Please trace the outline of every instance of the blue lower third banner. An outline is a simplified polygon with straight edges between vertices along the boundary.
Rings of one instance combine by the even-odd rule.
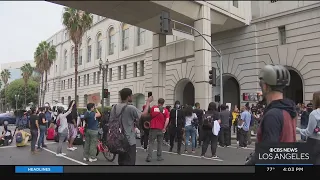
[[[63,166],[15,166],[15,173],[63,173],[64,171]]]
[[[313,156],[312,152],[312,148],[306,143],[256,143],[255,146],[255,153],[256,165],[278,164],[295,164],[304,165],[302,164],[308,165],[313,164],[312,157]]]

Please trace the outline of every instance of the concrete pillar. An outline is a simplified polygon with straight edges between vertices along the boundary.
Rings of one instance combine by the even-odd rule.
[[[153,37],[153,41],[152,60],[152,93],[154,98],[154,102],[151,104],[153,105],[157,104],[157,100],[160,98],[164,98],[165,100],[165,89],[166,63],[161,63],[159,62],[160,58],[160,47],[162,47],[166,45],[166,36],[161,34],[154,34]]]
[[[199,102],[202,108],[207,109],[208,105],[212,100],[212,89],[208,82],[209,80],[209,71],[211,68],[211,47],[200,35],[196,33],[195,36],[195,74],[195,102]],[[210,8],[207,6],[203,5],[200,10],[199,17],[194,23],[194,27],[211,43],[211,31]]]

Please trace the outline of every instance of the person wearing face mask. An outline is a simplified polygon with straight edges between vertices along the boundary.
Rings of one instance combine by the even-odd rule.
[[[177,138],[178,142],[177,149],[177,153],[180,154],[181,154],[181,149],[183,134],[183,129],[185,122],[185,118],[182,110],[179,101],[176,101],[174,107],[170,112],[169,126],[170,142],[170,150],[168,151],[172,152],[174,145],[175,138]]]

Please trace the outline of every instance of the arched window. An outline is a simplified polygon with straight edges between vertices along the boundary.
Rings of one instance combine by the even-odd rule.
[[[64,70],[67,70],[67,59],[68,61],[67,57],[68,59],[67,54],[67,50],[65,50],[64,55]]]
[[[64,104],[64,97],[61,97],[61,103]]]
[[[71,56],[70,67],[74,67],[75,63],[75,51],[74,53],[75,48],[73,47],[72,46],[71,52]]]
[[[91,43],[91,39],[88,39],[87,44],[87,62],[91,62],[91,57],[92,57],[91,53],[92,49]]]
[[[79,95],[77,95],[76,98],[75,102],[76,101],[77,108],[79,105]]]
[[[68,96],[68,105],[71,101],[71,96]]]
[[[137,37],[138,37],[137,42],[137,46],[143,45],[145,42],[145,34],[146,30],[142,28],[138,28],[137,34],[138,32]]]
[[[84,98],[84,106],[86,107],[88,103],[88,97],[85,93]]]
[[[82,63],[82,49],[81,45],[82,45],[80,42],[78,49],[79,50],[78,53],[78,64],[81,65],[82,65],[83,61]]]
[[[129,25],[124,23],[123,23],[121,28],[122,30],[122,51],[129,49]]]
[[[100,59],[102,56],[102,36],[100,32],[97,37],[97,48],[96,46],[97,50],[96,48],[97,52],[97,59]]]
[[[110,55],[114,54],[115,38],[115,30],[112,26],[112,29],[111,27],[108,33],[108,41],[109,41],[108,45],[109,51],[108,49],[108,54]]]

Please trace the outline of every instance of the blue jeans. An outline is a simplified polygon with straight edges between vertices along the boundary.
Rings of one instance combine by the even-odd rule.
[[[192,151],[193,150],[194,150],[196,146],[196,128],[191,125],[187,126],[185,128],[185,134],[186,138],[185,145],[185,149],[187,152],[187,148],[190,136],[191,136]]]
[[[301,135],[301,140],[306,141],[307,140],[306,136]],[[301,125],[301,129],[306,129],[307,127],[307,125]]]
[[[38,143],[38,148],[45,146],[44,143],[44,139],[46,138],[44,138],[46,130],[46,125],[41,125],[39,126],[40,132]]]

